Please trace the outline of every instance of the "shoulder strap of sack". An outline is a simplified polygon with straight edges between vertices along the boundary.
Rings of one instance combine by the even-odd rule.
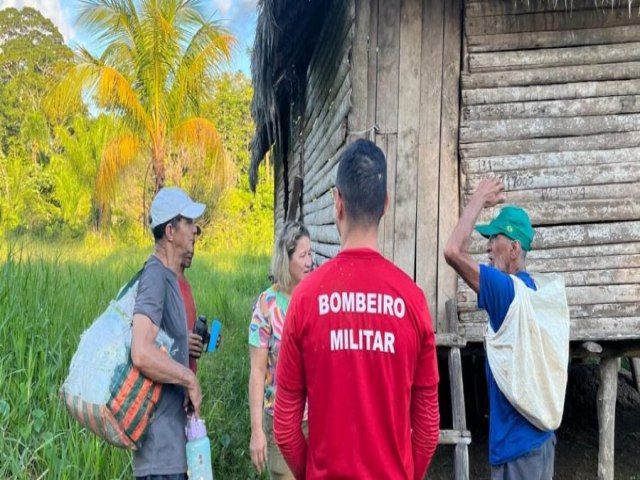
[[[142,268],[132,276],[130,280],[121,288],[117,295],[115,300],[118,301],[134,286],[139,279],[143,272],[147,262],[146,261]],[[163,303],[166,303],[167,297],[166,278],[165,283],[164,296]],[[133,322],[133,318],[131,318],[131,323]]]
[[[144,267],[134,274],[131,278],[120,290],[117,295],[115,300],[118,301],[128,292],[139,279],[144,269]]]
[[[521,287],[528,288],[529,288],[524,282],[521,278],[514,274],[510,274],[509,276],[510,276],[514,285],[514,288],[517,292],[517,289]]]

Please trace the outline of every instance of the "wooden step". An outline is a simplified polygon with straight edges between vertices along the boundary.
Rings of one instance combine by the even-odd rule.
[[[435,336],[436,347],[461,348],[465,347],[467,342],[465,338],[455,333],[436,333]]]
[[[444,445],[459,445],[457,444],[469,445],[471,442],[471,432],[467,430],[441,430],[439,438],[439,444]]]

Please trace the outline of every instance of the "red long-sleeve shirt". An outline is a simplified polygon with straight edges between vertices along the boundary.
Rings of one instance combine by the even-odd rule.
[[[275,402],[274,437],[296,478],[388,478],[413,480],[423,478],[438,441],[439,421],[437,394],[438,375],[433,329],[424,294],[409,277],[374,250],[345,250],[314,272],[296,288],[288,311],[277,367],[278,389]],[[308,402],[308,443],[300,427],[306,398]]]

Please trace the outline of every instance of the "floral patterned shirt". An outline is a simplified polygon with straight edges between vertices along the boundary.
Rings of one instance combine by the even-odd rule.
[[[266,413],[273,415],[273,410],[277,383],[276,378],[276,367],[285,318],[289,303],[289,297],[284,294],[274,285],[261,294],[256,302],[249,327],[249,346],[268,349],[267,368],[265,380],[264,409]]]

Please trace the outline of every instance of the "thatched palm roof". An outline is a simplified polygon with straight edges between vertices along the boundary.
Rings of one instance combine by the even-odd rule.
[[[332,0],[260,0],[258,8],[259,12],[251,66],[254,89],[254,97],[252,103],[252,114],[256,127],[251,149],[250,183],[253,190],[257,182],[257,171],[260,163],[269,149],[280,136],[282,119],[281,113],[289,100],[295,97],[295,90],[304,80],[309,60],[313,50],[312,46],[318,33]]]

